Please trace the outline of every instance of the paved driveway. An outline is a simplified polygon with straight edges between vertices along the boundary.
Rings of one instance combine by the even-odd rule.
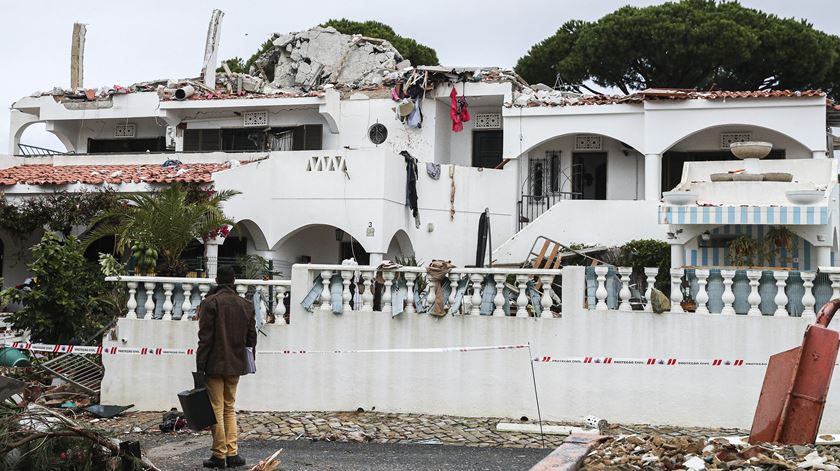
[[[407,444],[343,443],[334,442],[248,440],[240,442],[240,454],[248,461],[248,466],[237,469],[246,470],[260,460],[268,456],[279,448],[283,448],[281,470],[286,471],[422,471],[465,470],[488,471],[504,471],[527,470],[548,454],[551,450]],[[164,471],[202,470],[201,461],[209,456],[209,436],[156,436],[151,440],[142,440],[145,454]]]

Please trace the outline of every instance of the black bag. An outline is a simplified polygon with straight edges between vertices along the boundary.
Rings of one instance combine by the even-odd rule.
[[[191,390],[183,391],[178,394],[178,398],[187,421],[188,427],[195,431],[201,431],[208,427],[216,424],[216,418],[211,405],[203,373],[193,373],[195,387]]]

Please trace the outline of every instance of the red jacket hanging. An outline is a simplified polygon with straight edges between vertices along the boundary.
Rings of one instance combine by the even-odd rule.
[[[460,115],[458,103],[457,92],[455,88],[453,87],[450,94],[451,100],[451,106],[450,115],[452,122],[452,132],[460,132],[463,130],[463,126]]]

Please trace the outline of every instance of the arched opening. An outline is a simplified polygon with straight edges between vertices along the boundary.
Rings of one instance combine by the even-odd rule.
[[[520,209],[519,219],[521,225],[527,224],[561,200],[637,200],[642,198],[644,193],[644,155],[629,145],[613,137],[595,133],[564,134],[544,141],[527,152],[526,157],[520,159]]]
[[[15,140],[18,144],[13,151],[15,155],[47,155],[51,153],[63,153],[67,152],[67,146],[59,138],[56,134],[46,130],[46,122],[35,122],[25,126],[18,131],[19,133]]]
[[[385,258],[392,261],[398,258],[410,257],[414,255],[414,250],[410,238],[406,232],[402,230],[398,230],[393,236],[389,244]]]
[[[748,141],[765,141],[773,144],[773,151],[764,159],[789,159],[812,158],[812,153],[805,145],[787,135],[774,130],[753,125],[735,124],[727,124],[709,127],[698,130],[683,137],[672,144],[663,154],[661,181],[663,191],[669,191],[678,185],[682,177],[683,166],[686,162],[703,161],[716,161],[737,160],[729,150],[729,144],[733,142]]]
[[[99,261],[99,253],[116,255],[116,240],[115,236],[104,236],[94,241],[85,249],[84,254],[85,259],[96,264]]]
[[[369,252],[358,239],[341,228],[325,224],[314,224],[299,228],[287,235],[276,244],[273,249],[277,259],[277,269],[286,273],[291,273],[291,265],[298,263],[335,264],[352,257],[361,265],[367,265],[370,260]]]

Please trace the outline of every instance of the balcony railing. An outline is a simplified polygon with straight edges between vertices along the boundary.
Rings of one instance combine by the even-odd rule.
[[[128,293],[126,308],[126,318],[152,320],[179,320],[186,321],[195,319],[196,309],[215,283],[215,280],[208,278],[191,278],[140,276],[119,276],[117,277],[107,277],[105,281],[125,283]],[[290,290],[291,280],[251,280],[236,280],[235,288],[238,294],[243,297],[258,291],[268,307],[269,312],[273,314],[277,322],[281,321],[286,313],[285,301]]]
[[[679,313],[687,310],[683,305],[686,291],[690,299],[690,312],[705,314],[764,316],[785,316],[815,318],[815,310],[833,298],[840,298],[840,269],[824,268],[818,272],[809,271],[709,268],[680,268],[668,270],[670,290],[670,312]],[[589,309],[603,311],[615,309],[623,311],[637,310],[652,311],[650,289],[659,273],[658,268],[645,268],[641,277],[628,267],[599,266],[587,268],[587,297]]]
[[[438,281],[422,267],[403,267],[391,270],[379,270],[372,266],[324,265],[301,265],[306,269],[311,289],[303,301],[304,309],[338,313],[353,311],[380,311],[393,314],[431,313],[439,299],[442,314],[459,315],[482,315],[528,317],[554,317],[554,311],[560,312],[561,270],[469,268],[455,268]]]

